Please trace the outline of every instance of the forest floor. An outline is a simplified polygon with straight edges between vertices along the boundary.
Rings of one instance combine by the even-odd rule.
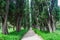
[[[32,29],[31,27],[30,30],[26,33],[22,39],[23,40],[42,40],[44,39],[36,34],[35,33]]]

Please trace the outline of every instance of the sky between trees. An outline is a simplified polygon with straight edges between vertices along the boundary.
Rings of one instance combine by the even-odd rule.
[[[58,6],[60,6],[60,0],[58,0]]]

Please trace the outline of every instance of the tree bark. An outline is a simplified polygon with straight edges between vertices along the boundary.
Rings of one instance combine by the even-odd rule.
[[[6,0],[7,4],[6,5],[6,13],[3,15],[2,20],[2,33],[4,34],[8,34],[7,24],[7,20],[9,9],[9,0]]]
[[[4,14],[6,15],[2,18],[2,33],[4,34],[8,34],[7,23],[7,18],[8,14]]]
[[[51,20],[52,22],[51,17],[52,19],[51,15],[51,11],[49,7],[48,8],[48,13],[49,11],[48,16],[49,16],[48,20],[48,24],[49,32],[52,33],[52,29],[51,24],[52,23]]]
[[[52,33],[51,22],[49,19],[48,24],[49,32]]]
[[[17,22],[16,27],[16,31],[19,32],[20,30],[20,16],[18,14],[17,17],[16,24]]]
[[[15,27],[13,25],[13,30],[15,30]]]
[[[55,25],[55,21],[53,15],[52,16],[52,29],[54,33],[56,29]]]

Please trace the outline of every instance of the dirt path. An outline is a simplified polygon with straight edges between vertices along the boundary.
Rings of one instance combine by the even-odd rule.
[[[22,39],[23,40],[43,40],[41,37],[36,34],[35,33],[32,29],[31,27],[30,30],[26,33]]]

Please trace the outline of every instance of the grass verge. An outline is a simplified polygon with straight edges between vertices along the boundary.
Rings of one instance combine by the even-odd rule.
[[[33,29],[35,32],[36,33],[40,36],[45,40],[60,40],[60,31],[58,30],[57,29],[55,33],[50,33],[41,31],[37,29]]]
[[[7,35],[1,34],[0,35],[0,40],[21,40],[21,39],[23,36],[27,31],[28,30],[20,30],[20,32],[15,32],[17,31],[11,32]]]

